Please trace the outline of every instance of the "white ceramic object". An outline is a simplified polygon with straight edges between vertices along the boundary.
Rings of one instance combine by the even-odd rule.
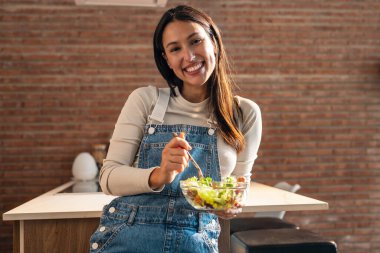
[[[83,153],[78,154],[75,159],[73,163],[72,170],[73,175],[76,180],[86,181],[95,179],[96,175],[97,177],[98,169],[95,160],[91,154],[86,152],[81,152]]]
[[[98,186],[96,182],[97,181],[77,181],[79,182],[75,182],[75,183],[73,186],[73,192],[76,193],[93,192],[98,192]]]

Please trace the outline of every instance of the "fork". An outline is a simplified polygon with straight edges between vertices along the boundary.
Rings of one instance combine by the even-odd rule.
[[[204,177],[202,171],[200,167],[189,152],[190,151],[186,150],[187,154],[188,154],[189,158],[193,164],[196,169],[197,169],[198,175],[199,178],[203,178]],[[173,132],[173,134],[172,132],[173,137],[178,137],[178,134]]]

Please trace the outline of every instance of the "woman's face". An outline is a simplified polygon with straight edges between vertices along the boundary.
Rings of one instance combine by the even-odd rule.
[[[201,88],[206,89],[206,83],[210,77],[215,68],[216,61],[215,58],[215,48],[209,36],[202,26],[193,22],[175,21],[168,24],[164,30],[163,35],[164,58],[165,57],[169,66],[174,72],[177,77],[182,80],[184,84],[184,88]]]

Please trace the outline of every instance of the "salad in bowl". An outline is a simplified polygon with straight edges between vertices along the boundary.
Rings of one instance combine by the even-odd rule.
[[[180,182],[180,186],[183,194],[188,202],[196,209],[201,210],[226,210],[240,207],[244,203],[246,195],[246,191],[248,184],[243,176],[238,178],[230,176],[218,181],[214,181],[209,177],[204,177],[200,178],[194,177],[189,178]]]

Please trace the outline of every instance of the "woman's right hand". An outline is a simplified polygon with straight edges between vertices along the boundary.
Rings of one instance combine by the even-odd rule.
[[[189,144],[185,139],[185,133],[180,133],[178,137],[172,138],[170,142],[168,142],[162,152],[162,158],[160,167],[155,168],[151,174],[149,180],[149,184],[152,189],[156,189],[160,188],[165,184],[171,183],[179,173],[185,170],[184,169],[188,167],[188,162],[189,158],[186,150],[191,150],[191,146]]]

